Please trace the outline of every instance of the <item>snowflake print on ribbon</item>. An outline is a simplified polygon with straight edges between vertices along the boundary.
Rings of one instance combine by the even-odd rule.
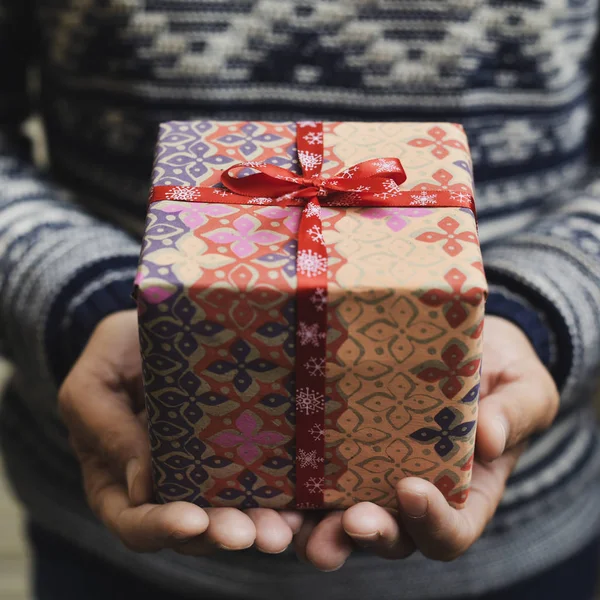
[[[318,205],[314,204],[310,203],[312,204],[307,204],[305,208],[304,209],[304,214],[308,217],[316,217],[321,218],[321,207]]]
[[[411,196],[412,200],[410,204],[413,206],[428,206],[437,204],[437,193],[429,193],[425,190],[423,190],[418,194],[412,194]]]
[[[300,273],[309,277],[314,277],[327,271],[328,263],[328,259],[310,250],[302,250],[298,252],[297,261],[297,268]]]
[[[476,235],[469,231],[457,232],[459,224],[453,217],[446,217],[439,221],[437,225],[444,232],[432,231],[428,231],[418,236],[416,239],[426,243],[434,243],[444,241],[443,250],[449,255],[454,257],[461,253],[464,248],[461,242],[478,244],[478,240]]]
[[[321,493],[324,491],[324,487],[325,481],[323,477],[311,477],[305,482],[305,486],[309,491],[309,493],[314,494]]]
[[[237,131],[218,138],[216,141],[223,145],[236,147],[243,156],[248,159],[254,159],[259,157],[262,153],[264,147],[273,147],[285,142],[285,139],[273,133],[264,133],[264,126],[253,123],[247,123]]]
[[[236,419],[235,424],[237,430],[226,430],[219,433],[211,438],[212,442],[224,448],[229,448],[236,447],[238,455],[246,465],[252,464],[262,456],[262,452],[261,448],[275,448],[280,446],[290,439],[286,436],[276,431],[261,431],[264,422],[255,414],[248,410],[246,410]]]
[[[359,167],[355,165],[343,171],[338,177],[344,179],[349,179],[353,178],[356,173],[357,172]]]
[[[374,163],[376,167],[376,173],[382,173],[396,171],[397,169],[397,165],[394,161],[386,159],[377,159]]]
[[[461,289],[468,279],[462,272],[454,267],[445,274],[444,278],[451,288],[450,292],[442,290],[438,288],[430,289],[420,295],[419,300],[428,306],[435,307],[443,307],[443,313],[449,325],[453,328],[459,327],[468,317],[468,312],[465,306],[468,305],[475,307],[480,305],[484,299],[484,293],[482,289],[477,286],[465,291]]]
[[[466,206],[470,205],[473,199],[473,197],[469,194],[465,193],[461,191],[450,191],[451,198]]]
[[[457,340],[452,340],[444,349],[441,356],[443,362],[437,361],[428,361],[410,370],[421,380],[430,383],[440,382],[442,393],[449,399],[454,398],[458,392],[462,389],[464,384],[461,377],[472,377],[477,373],[481,362],[481,358],[466,358],[468,349],[463,343]]]
[[[319,464],[324,462],[324,457],[318,457],[316,450],[306,451],[302,449],[299,449],[296,456],[296,460],[298,465],[302,468],[310,468],[317,469]]]
[[[305,171],[311,171],[319,167],[322,163],[322,156],[316,153],[305,151],[299,150],[298,155],[299,159],[302,166]]]
[[[319,424],[314,424],[309,431],[309,433],[314,441],[318,441],[325,437],[325,431],[323,427]]]
[[[419,442],[428,444],[435,441],[434,449],[439,456],[444,458],[457,447],[455,443],[456,439],[466,438],[473,430],[475,426],[475,421],[461,423],[463,415],[459,412],[446,407],[439,412],[433,419],[439,427],[439,429],[424,427],[410,434],[411,438]]]
[[[193,202],[195,200],[200,197],[200,193],[197,189],[193,187],[182,186],[178,186],[171,189],[166,193],[166,197],[170,200],[177,201]]]
[[[436,126],[428,130],[428,134],[432,138],[417,138],[408,142],[409,145],[414,147],[423,148],[433,146],[432,153],[435,157],[441,160],[447,157],[450,153],[448,149],[449,148],[457,149],[466,152],[467,150],[464,144],[456,140],[446,138],[447,132],[440,127]]]
[[[297,389],[296,394],[296,399],[295,403],[297,412],[307,415],[313,414],[323,410],[325,397],[308,387]]]
[[[313,346],[318,347],[321,339],[325,339],[326,335],[324,332],[320,332],[317,323],[311,324],[310,325],[302,321],[298,323],[297,334],[298,340],[302,346],[312,345]]]
[[[325,371],[326,365],[325,359],[321,358],[311,357],[309,361],[306,362],[304,366],[310,376],[317,377],[321,377],[325,375]]]
[[[271,266],[281,268],[286,275],[291,278],[296,276],[296,268],[297,250],[298,244],[296,240],[291,240],[284,245],[282,249],[284,253],[283,254],[275,253],[270,253],[255,259],[261,262],[270,263]]]
[[[237,480],[240,485],[241,489],[237,487],[225,488],[216,495],[226,501],[239,501],[243,499],[242,503],[236,505],[243,509],[256,508],[260,506],[265,506],[264,502],[259,502],[255,499],[266,500],[270,500],[282,494],[282,491],[267,485],[248,469],[240,474]]]
[[[323,288],[316,288],[314,293],[311,295],[310,299],[311,303],[315,306],[315,309],[318,313],[326,309],[327,303],[327,291]]]
[[[230,348],[232,360],[218,360],[207,366],[206,372],[223,381],[231,381],[238,392],[243,393],[248,391],[255,378],[261,381],[274,381],[280,372],[276,365],[260,357],[259,352],[244,340],[237,340]],[[257,358],[252,358],[253,354]]]
[[[256,197],[248,199],[248,204],[265,205],[273,204],[274,200],[273,198],[263,197]]]
[[[311,238],[313,242],[323,244],[325,243],[322,231],[321,230],[318,225],[314,225],[309,229],[308,230],[308,234]]]
[[[304,135],[303,139],[310,145],[315,145],[324,143],[323,142],[323,132],[308,132],[308,133]]]

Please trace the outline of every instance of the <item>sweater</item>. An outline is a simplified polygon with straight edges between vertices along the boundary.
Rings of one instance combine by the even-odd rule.
[[[1,406],[0,436],[7,473],[30,518],[101,557],[163,587],[196,597],[287,599],[398,598],[409,600],[462,597],[503,587],[558,564],[589,542],[600,530],[600,449],[592,404],[600,362],[600,182],[589,141],[594,121],[595,87],[591,79],[598,10],[595,0],[23,0],[0,0],[0,335],[2,351],[15,365],[15,378]],[[480,540],[453,564],[431,562],[418,555],[392,563],[358,551],[338,573],[323,574],[297,561],[292,551],[270,557],[251,550],[202,558],[185,558],[168,551],[139,556],[121,546],[92,515],[83,496],[79,470],[56,411],[56,391],[99,321],[114,311],[134,307],[130,295],[138,257],[157,127],[161,121],[196,118],[267,120],[453,121],[464,124],[472,148],[481,239],[490,292],[487,311],[513,321],[526,333],[562,391],[560,412],[552,428],[534,437],[510,479],[498,512]],[[49,168],[37,168],[21,125],[32,113],[41,113],[48,143]]]

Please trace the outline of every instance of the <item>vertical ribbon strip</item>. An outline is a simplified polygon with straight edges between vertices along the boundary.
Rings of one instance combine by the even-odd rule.
[[[295,368],[296,380],[296,504],[298,508],[317,508],[323,505],[325,471],[325,441],[324,437],[325,417],[327,310],[328,257],[322,230],[321,209],[317,193],[308,200],[303,210],[299,230],[297,260],[297,295],[296,364]],[[297,125],[297,147],[304,178],[311,179],[320,176],[323,158],[323,132],[321,123],[304,122]]]

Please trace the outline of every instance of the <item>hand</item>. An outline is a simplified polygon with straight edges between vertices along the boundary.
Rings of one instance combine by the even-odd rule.
[[[152,504],[150,452],[145,418],[136,312],[132,310],[114,314],[104,319],[95,330],[81,356],[66,379],[59,393],[59,408],[69,431],[72,444],[82,469],[86,496],[92,510],[129,548],[141,552],[171,548],[183,554],[203,554],[215,549],[240,550],[254,545],[263,552],[278,553],[285,549],[301,526],[302,514],[260,508],[243,512],[233,508],[203,509],[190,503],[178,502],[161,505]]]
[[[404,558],[419,549],[428,558],[447,561],[459,557],[478,539],[495,512],[503,494],[506,481],[514,467],[528,437],[533,433],[550,426],[557,412],[560,397],[551,376],[540,361],[524,333],[509,321],[489,316],[485,322],[481,400],[476,439],[476,453],[470,494],[464,508],[458,511],[450,507],[438,489],[427,481],[413,477],[404,479],[397,485],[398,515],[370,503],[360,503],[344,511],[331,512],[320,521],[307,517],[296,539],[296,548],[300,555],[322,570],[334,570],[342,566],[356,543],[385,558]]]

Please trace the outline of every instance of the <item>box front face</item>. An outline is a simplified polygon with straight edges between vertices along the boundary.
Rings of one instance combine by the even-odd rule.
[[[159,201],[150,207],[139,275],[140,325],[155,480],[161,501],[188,500],[204,505],[285,507],[294,505],[294,364],[296,337],[295,300],[298,208],[214,205]],[[485,283],[472,214],[465,209],[422,208],[323,209],[324,233],[329,259],[328,354],[325,366],[315,358],[310,367],[328,375],[325,430],[313,432],[326,438],[325,499],[327,506],[347,506],[363,499],[393,506],[393,484],[401,477],[414,474],[434,481],[453,504],[461,504],[468,484],[474,438]],[[452,125],[353,124],[325,124],[325,172],[335,173],[358,161],[384,156],[399,156],[410,176],[405,186],[421,198],[448,187],[458,194],[470,194],[470,163],[463,132]],[[246,160],[266,160],[297,171],[293,125],[174,123],[163,126],[156,163],[154,184],[205,185],[217,183],[222,168]],[[307,328],[300,338],[310,345],[312,332]],[[310,464],[313,457],[297,456]]]

